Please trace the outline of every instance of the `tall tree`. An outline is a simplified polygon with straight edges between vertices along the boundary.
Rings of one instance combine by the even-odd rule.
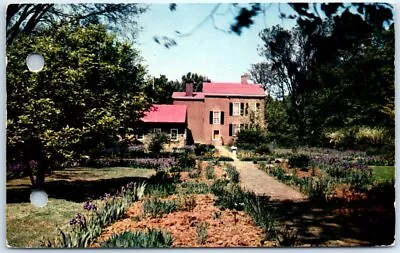
[[[211,81],[208,77],[200,75],[196,73],[188,72],[187,74],[183,75],[181,79],[182,83],[182,90],[186,89],[184,88],[186,83],[193,83],[193,90],[196,92],[201,92],[202,90],[203,82],[211,82]]]
[[[15,163],[23,164],[27,171],[34,187],[43,187],[46,174],[64,162],[83,158],[89,155],[90,148],[101,147],[107,138],[114,138],[118,135],[123,139],[133,132],[138,121],[149,106],[145,93],[141,89],[145,80],[146,69],[141,65],[139,53],[129,43],[117,42],[114,35],[110,35],[102,25],[90,25],[85,27],[70,25],[62,25],[43,30],[34,36],[19,36],[7,50],[8,61],[7,70],[7,161],[11,169]],[[45,59],[45,67],[38,73],[30,72],[25,66],[25,57],[32,51],[41,51]]]
[[[136,4],[107,4],[94,3],[90,4],[70,4],[66,5],[52,4],[8,4],[6,21],[7,27],[7,45],[10,45],[17,36],[22,33],[29,34],[41,28],[54,24],[54,22],[62,22],[86,24],[90,23],[107,25],[107,28],[116,31],[121,31],[132,40],[136,37],[136,31],[137,27],[135,18],[141,13],[145,11],[147,7]]]

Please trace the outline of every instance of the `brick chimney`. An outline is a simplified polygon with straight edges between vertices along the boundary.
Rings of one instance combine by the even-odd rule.
[[[186,83],[186,94],[184,95],[189,96],[191,96],[189,97],[193,96],[193,83]]]
[[[242,76],[241,74],[241,84],[248,84],[248,75],[247,74],[243,74]]]

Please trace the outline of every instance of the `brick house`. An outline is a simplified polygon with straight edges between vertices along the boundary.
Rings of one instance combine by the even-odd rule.
[[[170,143],[164,148],[171,149],[177,147],[182,147],[186,144],[187,124],[187,105],[176,105],[158,104],[154,104],[150,110],[146,112],[142,120],[143,124],[137,137],[138,140],[145,144],[150,141],[150,134],[155,132],[162,133],[166,134],[170,139]]]
[[[254,123],[258,124],[260,127],[264,127],[265,92],[261,85],[248,83],[248,75],[242,75],[240,83],[203,83],[203,88],[202,92],[193,92],[193,84],[186,84],[186,92],[173,92],[172,97],[173,105],[183,105],[187,106],[187,143],[190,144],[194,142],[218,145],[227,145],[231,144],[236,134],[241,128],[245,128]]]

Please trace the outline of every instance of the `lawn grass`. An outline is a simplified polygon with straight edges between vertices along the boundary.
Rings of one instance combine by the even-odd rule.
[[[156,172],[153,170],[113,167],[111,168],[81,168],[67,169],[60,171],[56,171],[46,179],[47,185],[55,185],[50,189],[64,191],[70,189],[71,195],[80,195],[75,198],[66,198],[69,193],[49,193],[49,202],[45,207],[39,208],[32,206],[29,202],[30,182],[29,178],[23,178],[11,180],[7,183],[7,191],[9,192],[22,190],[25,196],[19,201],[9,201],[6,206],[6,221],[7,245],[11,247],[37,247],[43,237],[51,237],[57,234],[57,227],[64,228],[68,225],[70,219],[78,212],[84,213],[82,201],[86,193],[95,192],[102,192],[101,194],[108,192],[110,187],[115,187],[102,182],[114,182],[114,186],[125,179],[149,177]],[[74,187],[74,182],[80,184]],[[67,184],[67,188],[62,186]]]
[[[372,176],[374,181],[390,181],[395,179],[395,167],[393,166],[370,166],[372,169]]]

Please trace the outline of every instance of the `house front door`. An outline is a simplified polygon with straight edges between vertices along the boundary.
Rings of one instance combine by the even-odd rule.
[[[220,139],[220,131],[218,130],[213,130],[213,140],[215,141],[219,141]]]

